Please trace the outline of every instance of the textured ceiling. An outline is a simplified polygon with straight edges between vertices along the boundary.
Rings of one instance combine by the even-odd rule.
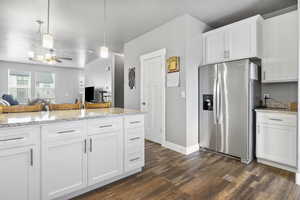
[[[297,0],[107,0],[108,30],[108,43],[111,49],[116,52],[122,52],[124,43],[172,19],[177,16],[187,13],[197,18],[211,26],[216,27],[257,14],[263,14],[268,13],[297,4]],[[74,62],[66,62],[62,65],[69,66],[81,66],[97,57],[98,47],[102,45],[103,41],[103,0],[51,0],[51,31],[55,37],[55,46],[58,55],[67,56],[73,56]],[[35,21],[40,19],[45,21],[47,4],[47,0],[0,0],[0,59],[5,60],[25,62],[28,50],[32,49],[40,44],[38,31],[38,27]]]

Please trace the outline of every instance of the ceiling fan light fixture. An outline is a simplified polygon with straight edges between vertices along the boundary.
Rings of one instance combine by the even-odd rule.
[[[109,51],[108,47],[104,46],[101,46],[100,49],[100,57],[103,58],[108,58],[109,56]]]
[[[47,34],[43,34],[43,38],[42,43],[44,48],[49,49],[53,49],[54,43],[54,39],[52,35],[48,33]]]
[[[42,55],[37,55],[37,60],[39,61],[43,61],[44,60],[44,56]]]
[[[45,59],[48,60],[52,59],[52,55],[50,53],[46,53],[45,55]]]
[[[33,51],[28,51],[28,58],[33,59],[35,56],[35,52]]]

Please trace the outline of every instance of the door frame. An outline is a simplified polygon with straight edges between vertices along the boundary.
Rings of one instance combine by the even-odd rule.
[[[162,68],[161,70],[163,83],[161,84],[163,85],[162,90],[162,100],[163,98],[162,107],[162,131],[161,145],[164,145],[166,140],[166,124],[165,120],[166,114],[165,102],[166,98],[165,96],[166,88],[166,48],[164,48],[159,50],[145,54],[141,55],[140,58],[140,62],[141,66],[140,69],[140,74],[141,80],[140,78],[141,83],[140,100],[140,106],[142,106],[142,103],[144,91],[143,79],[144,65],[144,61],[155,57],[162,57]]]

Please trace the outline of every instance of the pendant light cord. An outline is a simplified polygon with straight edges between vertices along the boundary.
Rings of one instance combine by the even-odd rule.
[[[50,30],[50,23],[49,25],[50,21],[50,0],[48,0],[48,7],[47,20],[47,33],[49,34],[50,33],[49,28]]]
[[[106,0],[103,0],[103,12],[104,26],[104,46],[106,46],[106,16],[107,18],[106,13]]]

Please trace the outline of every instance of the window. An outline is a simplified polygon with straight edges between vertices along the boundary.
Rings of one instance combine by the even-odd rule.
[[[31,73],[22,71],[9,70],[8,75],[8,93],[13,96],[16,100],[18,100],[20,104],[25,104],[30,100],[31,96]]]
[[[37,72],[35,78],[35,97],[38,98],[45,99],[53,103],[55,102],[55,74],[50,72]]]

